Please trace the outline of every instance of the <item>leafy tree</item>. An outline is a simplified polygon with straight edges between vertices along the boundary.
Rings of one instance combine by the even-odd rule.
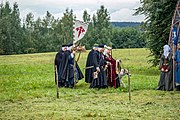
[[[153,63],[153,66],[157,66],[159,63],[160,56],[162,52],[163,48],[162,50],[163,45],[167,44],[168,43],[168,39],[171,23],[173,14],[177,1],[178,0],[141,0],[141,2],[142,6],[137,9],[135,15],[138,14],[144,14],[146,17],[144,24],[144,28],[146,32],[145,37],[147,37],[148,41],[147,40],[148,46],[149,50],[150,48],[151,54],[150,56],[154,56],[152,57],[154,58],[149,61]]]
[[[1,54],[11,54],[9,53],[13,52],[13,46],[11,40],[11,15],[12,9],[10,7],[9,2],[6,2],[4,6],[2,3],[1,8],[1,20],[0,24],[1,24],[0,30],[1,29],[1,50],[3,53]]]
[[[26,48],[25,52],[30,53],[37,52],[37,50],[33,47],[35,47],[34,44],[33,34],[34,28],[34,17],[33,13],[28,13],[26,16],[25,26],[26,30],[25,33],[26,31],[26,35],[25,48]]]
[[[81,41],[83,44],[84,45],[86,46],[86,49],[91,49],[94,43],[92,39],[92,30],[93,30],[92,26],[92,22],[90,16],[86,10],[85,10],[83,14],[83,21],[87,23],[88,25],[89,23],[87,33],[86,34],[82,40]]]
[[[73,16],[73,12],[72,8],[69,12],[69,9],[66,9],[66,10],[63,17],[62,17],[61,21],[61,25],[62,29],[61,33],[63,36],[63,43],[69,43],[73,42],[73,19],[75,19]]]
[[[94,40],[97,41],[99,42],[97,43],[105,44],[109,45],[111,43],[112,33],[112,28],[110,24],[110,16],[107,10],[104,6],[101,6],[99,10],[97,10],[96,17],[94,14],[93,18],[93,22],[94,26],[93,27],[93,31],[92,36],[94,36]]]

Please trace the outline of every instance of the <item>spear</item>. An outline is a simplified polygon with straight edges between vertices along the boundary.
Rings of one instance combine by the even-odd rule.
[[[58,83],[58,78],[57,65],[55,65],[55,69],[56,77],[55,75],[56,83],[56,88],[57,98],[59,98]]]
[[[129,101],[131,101],[131,92],[130,81],[130,77],[129,68],[128,71],[128,87],[129,97]]]

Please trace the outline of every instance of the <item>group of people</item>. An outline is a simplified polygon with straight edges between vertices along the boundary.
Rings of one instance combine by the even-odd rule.
[[[76,83],[83,78],[84,78],[84,77],[77,63],[78,62],[74,62],[74,58],[75,52],[73,49],[73,44],[68,44],[70,45],[62,45],[62,47],[56,55],[55,60],[55,69],[56,67],[55,72],[56,70],[55,75],[56,76],[58,77],[55,77],[55,79],[56,85],[58,80],[58,86],[61,87],[73,88]],[[77,78],[75,79],[74,80],[74,75]]]
[[[86,83],[90,83],[90,88],[107,88],[108,86],[116,88],[120,86],[120,82],[122,81],[122,77],[125,72],[122,73],[121,76],[117,74],[120,73],[120,62],[112,57],[112,48],[102,44],[98,45],[95,45],[88,55],[87,58],[85,70],[85,81]],[[58,80],[58,86],[61,87],[68,87],[73,88],[76,83],[84,77],[76,61],[75,63],[74,60],[75,51],[77,51],[73,49],[73,44],[68,44],[70,45],[62,45],[61,49],[60,50],[56,55],[55,60],[56,71],[57,71],[55,76],[57,76],[55,80],[56,84]],[[74,78],[74,77],[76,74],[76,82]]]
[[[112,87],[116,88],[120,87],[121,82],[123,86],[122,76],[130,73],[124,70],[126,69],[121,69],[120,62],[121,61],[115,60],[112,56],[112,48],[102,44],[99,45],[95,45],[89,53],[87,57],[86,65],[85,70],[85,82],[90,84],[90,88],[103,88]],[[75,52],[73,44],[68,44],[70,45],[62,45],[62,47],[56,55],[55,60],[56,72],[56,76],[57,76],[55,80],[56,84],[58,80],[58,86],[61,87],[68,87],[73,88],[76,83],[84,77],[76,61],[74,61]],[[173,53],[174,47],[173,50],[168,46],[170,45],[164,45],[163,53],[160,60],[160,79],[159,81],[157,90],[162,90],[169,91],[174,89],[174,86],[178,92],[180,89],[180,41],[177,45],[177,48]],[[175,53],[174,55],[172,54]],[[75,75],[75,80],[74,78]]]
[[[121,77],[117,75],[120,73],[120,62],[116,60],[112,57],[112,48],[102,44],[97,46],[95,45],[93,48],[89,53],[87,58],[85,72],[85,82],[90,84],[90,88],[102,88],[113,87],[115,88],[120,87],[120,79],[122,79],[117,77]]]
[[[159,81],[157,90],[171,91],[172,90],[176,88],[176,91],[180,91],[180,41],[177,45],[177,50],[176,48],[175,52],[173,47],[171,51],[171,47],[170,49],[169,45],[164,45],[163,50],[162,57],[161,55],[160,62],[160,79]],[[173,54],[174,52],[174,56]]]

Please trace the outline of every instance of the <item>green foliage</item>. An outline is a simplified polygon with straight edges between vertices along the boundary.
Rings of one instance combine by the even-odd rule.
[[[28,53],[58,51],[62,44],[67,44],[72,43],[73,39],[73,21],[77,17],[73,14],[73,10],[66,9],[62,18],[55,19],[53,15],[49,12],[48,10],[43,18],[39,18],[35,20],[33,13],[28,13],[21,24],[20,15],[17,3],[14,3],[13,8],[10,7],[9,2],[4,3],[6,4],[1,4],[0,9],[0,54],[17,54]],[[82,17],[85,22],[89,24],[88,31],[84,37],[80,42],[87,47],[85,49],[91,49],[94,44],[105,44],[111,46],[114,48],[130,48],[128,47],[134,48],[145,47],[145,41],[142,36],[143,32],[139,29],[131,28],[114,28],[110,22],[110,16],[108,10],[102,5],[92,17],[88,14],[86,10],[84,12]]]
[[[146,42],[144,37],[143,34],[145,33],[137,28],[113,28],[113,34],[112,32],[113,39],[112,37],[113,48],[145,48],[146,46]]]
[[[149,61],[152,62],[154,66],[157,66],[159,63],[160,57],[163,49],[163,45],[168,44],[168,41],[170,29],[172,18],[175,8],[176,4],[178,0],[159,0],[161,1],[153,0],[141,0],[141,2],[142,6],[138,8],[136,14],[143,14],[146,16],[146,20],[144,24],[144,27],[147,39],[148,39],[147,44],[148,42],[148,48],[149,48],[151,52],[151,56],[154,58]]]

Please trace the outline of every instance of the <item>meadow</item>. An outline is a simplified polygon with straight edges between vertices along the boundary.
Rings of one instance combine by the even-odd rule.
[[[142,48],[140,49],[123,49],[113,50],[113,57],[117,59],[121,59],[124,68],[129,68],[131,75],[131,101],[129,101],[127,88],[123,88],[121,87],[116,89],[112,88],[102,89],[90,89],[88,84],[84,82],[84,79],[78,82],[74,89],[59,88],[59,92],[60,96],[57,100],[56,95],[56,88],[54,80],[54,59],[57,52],[49,53],[23,54],[21,55],[6,55],[0,56],[0,119],[5,120],[9,119],[18,120],[30,120],[34,119],[47,120],[70,120],[74,119],[83,120],[93,120],[91,119],[102,120],[106,119],[109,120],[148,120],[146,119],[162,120],[166,119],[171,120],[180,120],[180,93],[176,91],[159,91],[155,90],[159,80],[159,72],[158,67],[151,67],[151,64],[147,63],[148,60],[149,50]],[[82,53],[78,63],[84,74],[84,69],[88,51]],[[128,86],[127,81],[127,75],[123,79],[124,83]]]

